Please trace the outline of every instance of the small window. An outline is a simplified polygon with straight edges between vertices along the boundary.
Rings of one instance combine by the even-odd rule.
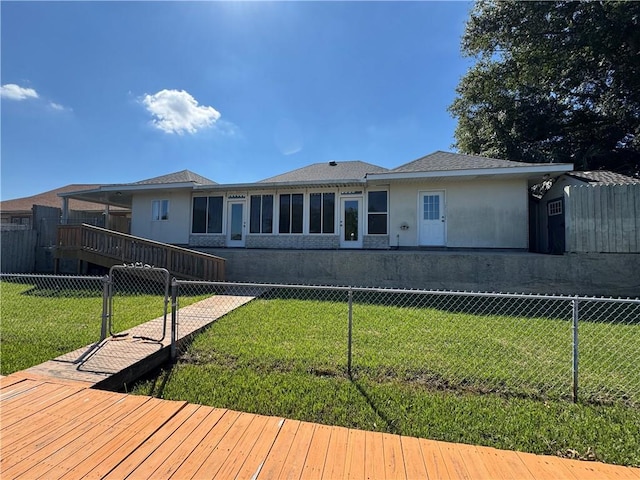
[[[169,200],[154,200],[152,203],[152,220],[157,221],[164,220],[168,220]]]
[[[280,194],[279,215],[279,233],[303,233],[303,194]]]
[[[252,195],[250,202],[250,233],[258,233],[269,234],[273,233],[273,195]]]
[[[388,206],[387,199],[388,196],[386,191],[370,191],[368,194],[368,233],[371,235],[377,234],[386,235],[387,231]]]
[[[553,201],[549,201],[547,205],[548,211],[548,215],[550,216],[561,215],[563,212],[563,204],[562,199],[561,199]]]
[[[440,220],[440,196],[436,194],[437,195],[424,195],[423,200],[423,220]]]

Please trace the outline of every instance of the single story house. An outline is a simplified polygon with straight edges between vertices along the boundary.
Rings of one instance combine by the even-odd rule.
[[[438,151],[393,169],[388,169],[360,161],[335,161],[314,164],[253,183],[235,184],[219,184],[187,170],[130,184],[106,185],[87,190],[60,194],[65,206],[72,198],[131,209],[131,234],[162,242],[193,247],[225,247],[293,249],[374,249],[436,247],[528,250],[529,246],[529,188],[534,185],[573,170],[572,164],[532,164]]]

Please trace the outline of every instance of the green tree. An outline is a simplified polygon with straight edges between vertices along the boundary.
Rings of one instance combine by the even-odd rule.
[[[462,40],[462,53],[477,60],[461,80],[456,90],[457,95],[449,110],[458,121],[454,146],[461,152],[527,162],[568,162],[583,170],[604,168],[632,175],[640,175],[640,2],[577,2],[571,1],[537,2],[480,0],[473,6]]]

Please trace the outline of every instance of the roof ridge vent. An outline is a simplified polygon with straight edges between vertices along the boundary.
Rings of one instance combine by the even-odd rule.
[[[337,162],[332,160],[333,161],[329,161],[329,165],[332,166],[337,166]]]

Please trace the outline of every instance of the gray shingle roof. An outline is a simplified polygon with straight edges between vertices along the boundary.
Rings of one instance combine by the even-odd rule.
[[[387,172],[388,169],[364,162],[360,161],[338,161],[332,162],[317,163],[279,175],[262,180],[258,183],[302,182],[319,181],[329,181],[360,180],[364,179],[367,173],[380,173]]]
[[[568,176],[591,183],[596,183],[606,185],[631,184],[636,184],[640,183],[640,179],[627,176],[617,173],[605,170],[601,170],[597,171],[577,171],[567,172]]]
[[[172,173],[132,183],[131,185],[149,185],[160,184],[183,183],[192,183],[202,185],[214,185],[218,183],[188,170],[183,170],[181,171]]]
[[[499,168],[509,168],[536,165],[536,164],[495,159],[484,157],[439,151],[430,154],[391,170],[390,173],[402,173],[419,172],[442,171],[480,169]]]

